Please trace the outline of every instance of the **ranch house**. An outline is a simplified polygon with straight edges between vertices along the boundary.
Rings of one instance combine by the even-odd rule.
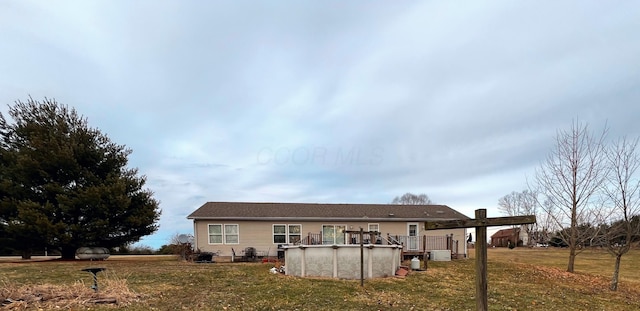
[[[208,202],[186,217],[193,220],[194,230],[194,248],[202,252],[214,253],[219,261],[257,260],[268,258],[282,257],[285,253],[281,248],[285,245],[327,245],[360,244],[359,228],[364,231],[362,244],[393,244],[402,245],[402,253],[405,258],[415,255],[423,255],[433,250],[450,250],[453,258],[463,258],[467,256],[466,237],[466,229],[424,230],[425,222],[439,220],[470,219],[468,217],[445,205],[350,204],[282,203]]]

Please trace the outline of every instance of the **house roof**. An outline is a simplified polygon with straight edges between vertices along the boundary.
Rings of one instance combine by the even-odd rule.
[[[460,219],[468,219],[470,218],[445,205],[408,205],[386,204],[338,204],[316,203],[260,203],[238,202],[207,202],[188,216],[187,219],[250,220],[270,220],[283,219],[314,220],[335,219],[358,221],[365,219],[369,221],[418,221]]]
[[[508,229],[502,229],[498,231],[491,236],[492,239],[497,238],[504,238],[502,237],[510,238],[517,234],[519,232],[515,231],[520,229],[517,228],[512,228]]]

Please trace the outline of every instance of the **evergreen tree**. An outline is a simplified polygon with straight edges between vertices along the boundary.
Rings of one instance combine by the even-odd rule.
[[[14,241],[13,246],[23,251],[26,257],[36,248],[58,248],[65,260],[75,258],[75,249],[84,246],[100,246],[109,248],[136,242],[142,237],[156,231],[160,212],[158,203],[150,190],[144,188],[146,178],[138,175],[137,169],[126,167],[131,150],[114,143],[97,129],[89,127],[86,120],[73,109],[49,99],[39,102],[30,98],[25,102],[17,101],[7,112],[14,122],[8,122],[0,112],[0,219],[0,231],[4,231]]]

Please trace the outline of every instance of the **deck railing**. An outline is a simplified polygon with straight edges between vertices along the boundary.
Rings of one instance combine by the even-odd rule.
[[[403,246],[403,253],[423,253],[435,250],[451,250],[453,256],[459,254],[458,245],[458,241],[453,239],[453,235],[437,236],[428,236],[424,235],[420,236],[389,235],[383,235],[363,234],[363,244],[376,244],[389,245],[394,244]],[[321,233],[310,232],[305,236],[303,236],[299,242],[295,243],[296,246],[300,244],[307,245],[336,244],[360,244],[360,234],[346,234],[338,238],[324,241]]]
[[[344,236],[340,236],[336,238],[327,239],[323,240],[322,233],[317,233],[309,232],[306,236],[302,237],[300,241],[294,244],[297,245],[301,244],[308,245],[335,244],[360,244],[360,234],[345,234]],[[385,242],[383,237],[379,235],[369,234],[363,234],[363,244],[392,244]]]

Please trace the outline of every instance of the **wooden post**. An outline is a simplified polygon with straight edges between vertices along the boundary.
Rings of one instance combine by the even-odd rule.
[[[488,311],[488,301],[487,294],[488,290],[487,281],[487,234],[486,227],[491,226],[514,225],[535,223],[536,219],[534,215],[508,217],[486,218],[486,209],[479,209],[475,211],[475,219],[461,219],[425,222],[425,230],[448,229],[475,227],[476,233],[476,260],[475,264],[476,268],[476,309],[479,311]]]
[[[361,288],[364,284],[364,261],[363,248],[364,250],[363,243],[363,229],[361,226],[359,231],[360,237],[359,235],[360,243],[360,261],[361,265],[360,270],[360,280]]]
[[[377,231],[368,231],[364,232],[362,227],[360,227],[359,231],[357,231],[347,230],[343,232],[348,234],[357,233],[358,233],[360,242],[359,244],[360,248],[360,265],[361,263],[360,272],[360,280],[361,286],[364,286],[364,245],[363,241],[365,233],[370,235],[374,234],[376,235],[380,233]]]
[[[476,235],[476,257],[475,261],[476,277],[476,309],[480,311],[484,311],[488,310],[488,299],[487,294],[488,290],[487,281],[487,226],[479,226],[475,227]],[[486,209],[480,209],[475,211],[475,215],[476,219],[481,221],[486,219]]]

